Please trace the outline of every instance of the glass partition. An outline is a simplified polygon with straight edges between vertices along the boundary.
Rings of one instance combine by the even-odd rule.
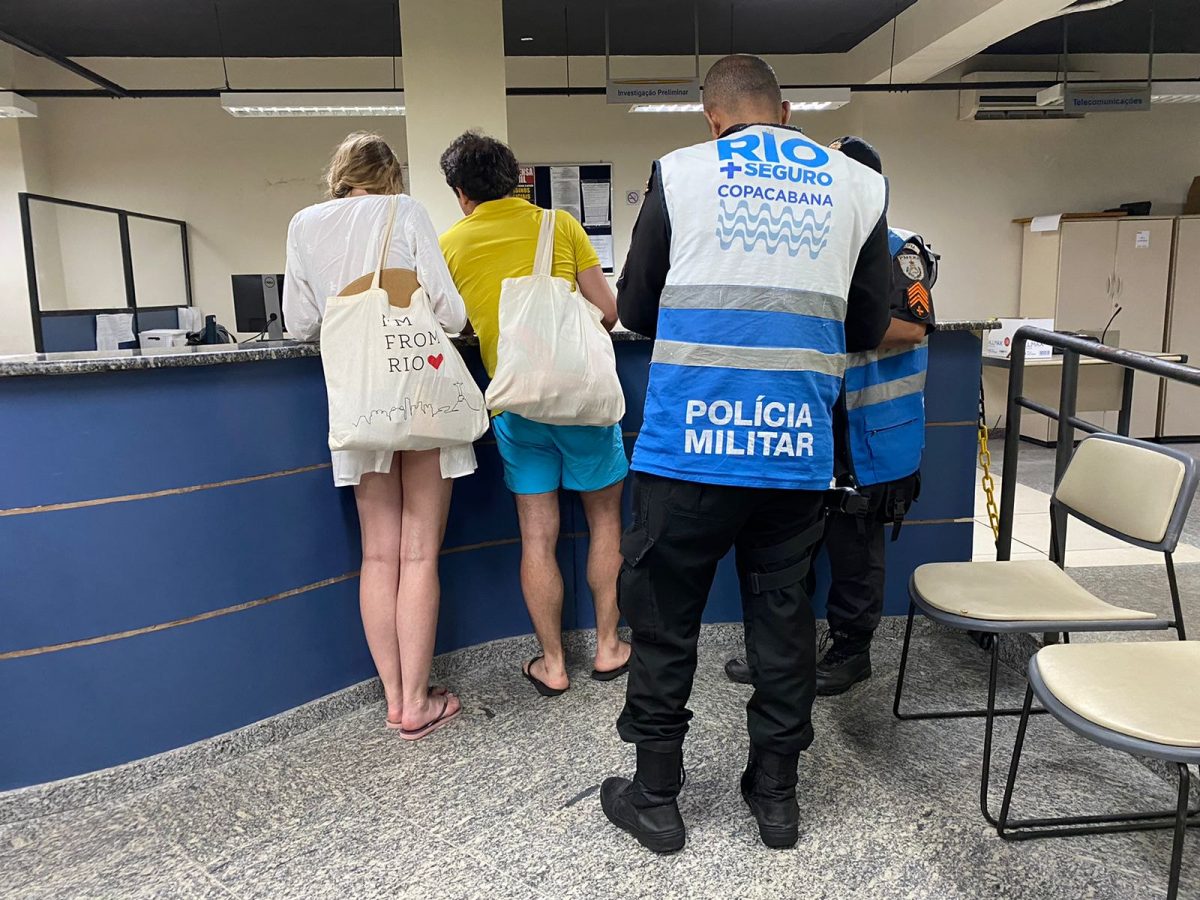
[[[181,252],[181,229],[174,223],[132,216],[128,220],[130,247],[136,304],[139,308],[189,305],[185,259]]]
[[[88,317],[101,313],[132,312],[192,305],[187,226],[184,221],[47,196],[21,193],[19,199],[23,227],[31,309],[36,350],[43,353],[42,318],[48,316]],[[132,318],[136,335],[138,316]]]
[[[39,202],[30,205],[30,225],[36,268],[39,309],[51,311],[105,309],[128,306],[122,256],[119,218],[114,214],[91,209]]]

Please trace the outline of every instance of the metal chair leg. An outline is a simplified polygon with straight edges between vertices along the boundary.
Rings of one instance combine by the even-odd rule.
[[[899,667],[893,707],[893,716],[898,719],[905,719],[900,712],[900,707],[910,645],[915,613],[915,602],[910,599]]]
[[[1026,733],[1033,696],[1032,685],[1028,685],[1026,692],[1022,712],[1008,774],[999,819],[996,825],[997,832],[1002,838],[1007,836],[1005,832],[1008,825],[1008,819],[1015,782]]]
[[[992,709],[979,709],[903,712],[900,708],[908,660],[910,654],[912,633],[916,607],[915,601],[910,600],[893,708],[893,716],[902,721],[916,721],[973,718],[993,718],[999,716],[1019,716],[1022,710],[1014,708],[995,709],[993,701],[990,705]],[[994,673],[998,659],[997,650],[1000,635],[996,634],[992,646],[992,665]],[[1044,713],[1042,709],[1034,709],[1035,714]]]
[[[1179,772],[1179,789],[1175,823],[1174,838],[1168,886],[1167,900],[1177,900],[1181,871],[1183,846],[1188,824],[1188,805],[1190,789],[1190,773],[1186,764],[1177,764]]]
[[[1167,900],[1177,900],[1182,866],[1183,847],[1187,828],[1200,826],[1196,818],[1200,810],[1189,810],[1190,788],[1190,773],[1186,765],[1178,764],[1179,786],[1177,805],[1173,812],[1152,812],[1099,816],[1087,816],[1020,820],[1009,822],[1011,802],[1028,723],[1033,692],[1031,685],[1027,690],[996,830],[1001,839],[1014,841],[1057,836],[1073,836],[1153,830],[1174,829],[1174,837],[1168,887]]]
[[[989,811],[989,799],[990,766],[996,710],[995,705],[998,677],[1000,635],[997,634],[993,643],[990,664],[982,767],[980,791],[980,807],[985,820],[994,827],[998,822]],[[1023,721],[1027,716],[1029,711],[1027,707],[1021,711]]]

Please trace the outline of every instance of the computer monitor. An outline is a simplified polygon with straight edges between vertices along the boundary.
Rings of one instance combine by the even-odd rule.
[[[282,314],[281,301],[284,276],[280,274],[251,274],[247,275],[232,275],[232,284],[236,321],[236,327],[239,332],[266,333],[266,338],[274,340],[282,339],[285,327]]]

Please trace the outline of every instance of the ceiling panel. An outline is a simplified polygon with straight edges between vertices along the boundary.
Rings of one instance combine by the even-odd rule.
[[[1067,23],[1069,53],[1144,53],[1148,51],[1151,6],[1155,11],[1155,50],[1159,53],[1200,53],[1200,0],[1124,0],[1120,4],[1099,10],[1079,13],[1042,22],[1012,36],[988,49],[986,53],[1009,54],[1056,54],[1061,52],[1063,44],[1063,22]]]
[[[0,0],[0,29],[67,57],[107,57],[252,56],[275,57],[335,56],[390,56],[395,48],[396,0],[218,0],[221,41],[211,0]],[[700,19],[700,44],[702,53],[750,52],[762,54],[838,53],[848,50],[918,0],[697,0]],[[598,55],[604,52],[604,2],[594,0],[505,0],[505,46],[509,55]],[[610,18],[611,48],[615,55],[689,54],[695,48],[692,0],[612,0]],[[419,0],[442,3],[451,14],[454,0]]]

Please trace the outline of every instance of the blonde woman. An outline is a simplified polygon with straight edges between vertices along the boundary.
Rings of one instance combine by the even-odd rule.
[[[440,597],[438,562],[451,497],[452,479],[475,471],[473,446],[461,444],[425,451],[333,451],[333,475],[337,486],[353,486],[361,528],[363,555],[360,579],[360,606],[366,638],[387,698],[387,725],[408,740],[419,740],[455,718],[462,708],[456,695],[428,685]],[[394,194],[398,205],[382,282],[394,303],[404,304],[418,282],[425,288],[436,316],[447,332],[461,332],[467,321],[464,304],[447,270],[431,220],[423,206],[402,193],[401,165],[389,146],[380,135],[359,132],[349,135],[335,151],[326,174],[329,200],[298,211],[289,225],[283,304],[285,322],[291,335],[306,342],[319,338],[326,297],[361,291],[376,266]]]

